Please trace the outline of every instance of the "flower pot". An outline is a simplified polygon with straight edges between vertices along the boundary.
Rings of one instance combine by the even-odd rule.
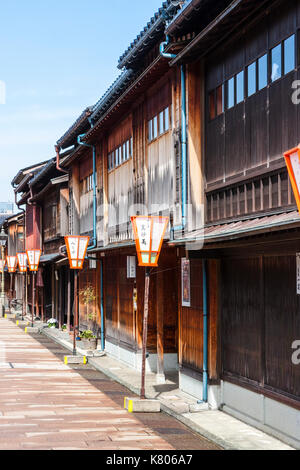
[[[97,339],[89,339],[91,340],[82,339],[81,342],[80,347],[85,350],[96,350],[97,346]]]

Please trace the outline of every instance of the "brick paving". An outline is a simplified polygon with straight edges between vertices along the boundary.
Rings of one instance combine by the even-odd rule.
[[[44,336],[30,336],[8,320],[0,319],[0,450],[23,450],[50,450],[83,449],[116,450],[217,450],[215,445],[195,434],[173,418],[163,414],[146,414],[132,415],[123,409],[124,396],[128,395],[128,391],[123,387],[89,366],[64,366],[63,359],[66,351]]]

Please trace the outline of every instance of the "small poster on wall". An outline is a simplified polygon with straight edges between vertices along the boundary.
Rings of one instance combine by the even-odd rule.
[[[297,291],[297,295],[300,295],[300,253],[297,253],[296,256],[296,267],[297,271],[296,275],[296,279],[297,287],[296,285]]]
[[[182,290],[182,306],[185,307],[191,307],[191,295],[190,274],[190,260],[186,259],[187,258],[182,258],[181,263],[181,268]]]
[[[127,256],[127,278],[130,279],[135,279],[136,277],[136,257],[134,256]]]

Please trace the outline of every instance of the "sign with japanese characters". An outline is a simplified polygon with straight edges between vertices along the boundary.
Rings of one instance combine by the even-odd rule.
[[[169,217],[151,216],[136,216],[131,218],[139,263],[139,266],[143,266],[154,267],[158,266],[158,262],[164,237],[169,221]]]
[[[134,256],[127,256],[127,278],[130,279],[135,279],[136,277],[136,257]]]
[[[181,273],[182,295],[182,306],[185,307],[191,307],[191,295],[190,274],[190,260],[186,259],[187,258],[182,258],[181,263]]]
[[[296,283],[297,295],[300,295],[300,253],[297,253],[296,256]]]

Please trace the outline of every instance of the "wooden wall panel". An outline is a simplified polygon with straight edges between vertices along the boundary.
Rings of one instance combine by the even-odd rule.
[[[293,364],[291,359],[292,351],[291,346],[294,341],[300,338],[300,298],[296,294],[296,255],[291,256],[276,256],[265,258],[264,262],[265,270],[265,323],[266,367],[265,384],[273,388],[290,394],[294,396],[300,397],[300,367]]]
[[[126,117],[123,121],[118,124],[118,126],[113,129],[108,138],[108,153],[109,153],[114,150],[119,146],[123,144],[126,140],[129,140],[132,136],[132,116],[130,113],[130,115]]]
[[[261,328],[262,300],[260,296],[261,280],[261,271],[259,258],[252,259],[226,260],[222,260],[222,339],[223,347],[222,356],[223,372],[235,375],[239,377],[248,378],[256,382],[260,382],[262,374],[261,361],[262,354],[261,333]]]
[[[181,335],[180,342],[181,348],[180,355],[182,365],[195,369],[202,370],[203,364],[203,288],[202,265],[202,260],[191,260],[191,307],[181,307],[181,314],[180,325]]]

